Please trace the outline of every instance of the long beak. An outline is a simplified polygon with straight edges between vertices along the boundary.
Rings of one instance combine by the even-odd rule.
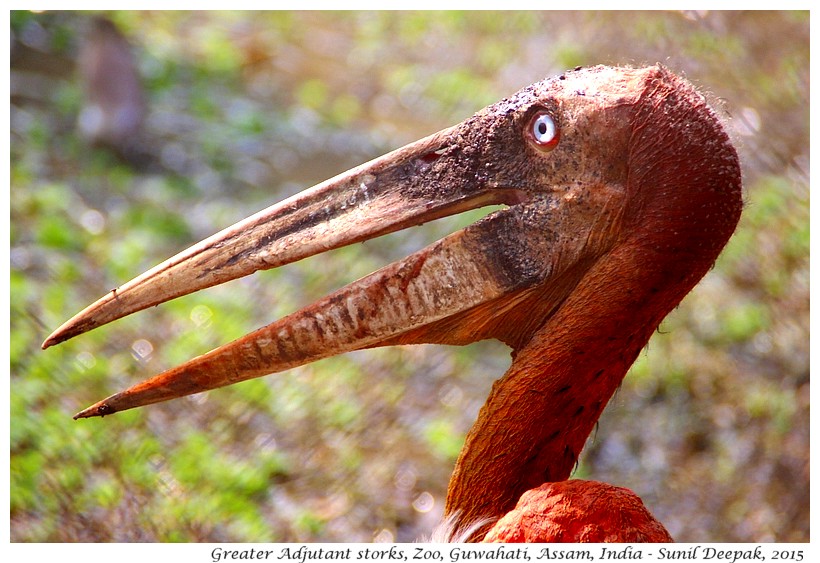
[[[486,205],[517,204],[527,200],[523,192],[474,179],[465,182],[463,170],[452,172],[463,159],[456,126],[411,144],[329,180],[265,210],[189,248],[101,298],[57,329],[43,344],[43,349],[139,310],[264,269],[277,267],[315,254]],[[483,251],[488,237],[502,236],[503,226],[482,220],[402,260],[392,264],[283,319],[115,395],[79,413],[75,418],[103,415],[222,386],[284,370],[347,351],[376,346],[498,298],[510,291],[510,276],[498,273],[498,264]]]

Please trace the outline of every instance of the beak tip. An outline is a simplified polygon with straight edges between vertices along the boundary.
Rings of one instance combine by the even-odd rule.
[[[43,350],[71,339],[117,319],[131,312],[126,308],[124,313],[116,311],[112,312],[120,302],[110,296],[114,293],[110,292],[103,297],[75,315],[60,326],[49,335],[42,344]]]
[[[55,345],[62,343],[75,337],[91,330],[100,325],[86,314],[81,313],[66,322],[45,339],[41,346],[43,350]]]
[[[81,411],[73,416],[73,420],[77,420],[83,418],[89,418],[98,416],[101,417],[117,412],[113,407],[108,404],[107,400],[103,400]]]
[[[80,334],[75,330],[71,330],[75,327],[67,323],[60,327],[47,337],[40,347],[44,350],[50,347],[61,343],[71,338],[77,334]]]

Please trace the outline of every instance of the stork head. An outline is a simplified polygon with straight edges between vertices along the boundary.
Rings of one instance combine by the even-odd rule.
[[[495,337],[517,349],[523,347],[572,292],[594,264],[619,247],[632,244],[647,263],[665,259],[671,285],[709,268],[736,226],[741,206],[738,158],[717,117],[692,87],[662,67],[635,69],[602,67],[575,70],[530,86],[455,125],[353,169],[256,214],[178,254],[103,297],[60,327],[44,342],[44,348],[144,308],[263,269],[277,267],[315,254],[485,205],[507,205],[483,219],[264,328],[104,400],[80,413],[79,417],[102,415],[262,376],[350,350],[400,343],[465,343]]]

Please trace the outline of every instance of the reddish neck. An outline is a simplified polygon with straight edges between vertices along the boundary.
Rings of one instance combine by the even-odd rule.
[[[461,511],[461,522],[490,517],[499,517],[513,508],[522,493],[543,483],[564,480],[570,476],[586,440],[607,403],[641,350],[663,318],[683,297],[705,272],[705,268],[663,292],[653,291],[657,287],[671,287],[662,268],[647,270],[635,261],[644,258],[631,247],[621,246],[592,269],[569,299],[515,356],[513,364],[504,376],[494,384],[492,392],[468,436],[450,483],[446,512]]]
[[[559,309],[515,353],[512,367],[497,381],[465,443],[450,482],[445,513],[460,512],[459,522],[466,523],[484,518],[496,518],[511,510],[522,493],[543,483],[568,479],[600,414],[658,325],[711,267],[736,226],[742,208],[739,165],[735,151],[714,115],[693,89],[665,72],[647,91],[648,100],[639,104],[633,123],[628,177],[632,200],[621,229],[624,234],[609,253],[598,260]]]

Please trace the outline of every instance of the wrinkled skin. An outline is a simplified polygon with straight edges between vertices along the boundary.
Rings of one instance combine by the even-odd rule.
[[[534,542],[577,543],[667,543],[673,540],[662,524],[651,515],[637,495],[628,489],[594,481],[568,480],[554,483],[547,483],[524,493],[513,510],[496,522],[482,541],[489,543],[530,543]]]

